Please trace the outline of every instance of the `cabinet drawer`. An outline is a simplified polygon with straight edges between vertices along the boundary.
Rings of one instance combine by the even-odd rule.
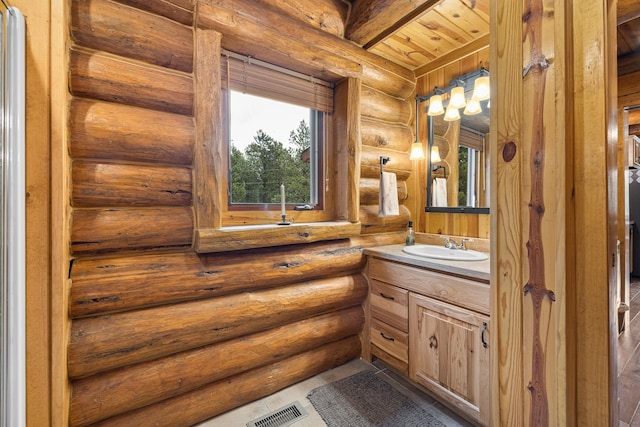
[[[371,319],[371,343],[395,358],[405,363],[408,363],[408,334],[399,330],[376,319]]]
[[[402,288],[428,296],[479,312],[489,314],[490,298],[490,289],[488,284],[448,275],[393,262],[386,261],[374,258],[369,258],[369,275],[372,279],[398,286]]]
[[[370,282],[371,286],[370,292],[371,316],[404,332],[408,332],[408,308],[407,304],[408,298],[408,291],[400,288],[377,281],[372,279]]]

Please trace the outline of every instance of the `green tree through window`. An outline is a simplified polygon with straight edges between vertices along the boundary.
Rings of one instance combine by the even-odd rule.
[[[238,204],[271,204],[280,202],[280,184],[285,183],[287,203],[303,204],[310,203],[310,187],[311,181],[309,159],[309,151],[311,144],[311,129],[304,120],[299,123],[298,127],[290,132],[289,143],[287,147],[281,142],[276,140],[262,130],[258,130],[251,143],[246,148],[243,152],[233,144],[231,148],[231,203]]]

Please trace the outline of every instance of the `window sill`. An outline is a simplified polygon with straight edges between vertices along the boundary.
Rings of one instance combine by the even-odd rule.
[[[205,228],[195,229],[194,250],[198,253],[222,252],[256,248],[309,243],[318,241],[348,238],[360,234],[361,223],[342,222],[294,223],[287,225],[270,224],[224,227],[219,229]]]

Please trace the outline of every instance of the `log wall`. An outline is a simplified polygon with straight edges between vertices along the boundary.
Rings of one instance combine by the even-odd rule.
[[[360,336],[365,317],[361,305],[367,295],[363,247],[401,242],[410,213],[404,203],[412,167],[407,155],[413,136],[410,127],[412,108],[406,99],[413,95],[414,75],[367,53],[342,38],[347,11],[344,2],[333,0],[313,2],[264,2],[268,9],[262,10],[253,2],[169,0],[161,2],[134,0],[73,0],[70,9],[68,142],[71,221],[68,315],[71,323],[66,363],[71,387],[68,422],[70,426],[151,424],[156,425],[191,425],[273,392],[361,355]],[[191,250],[194,226],[194,157],[196,134],[194,40],[198,16],[202,25],[214,25],[230,46],[249,46],[256,29],[275,33],[295,31],[300,44],[310,52],[332,48],[345,58],[321,64],[326,70],[353,63],[354,56],[362,66],[357,77],[362,79],[360,188],[362,237],[306,244],[201,255]],[[377,217],[380,155],[391,157],[386,170],[397,172],[401,216],[388,218]],[[220,23],[231,9],[252,17],[248,28]],[[268,52],[277,61],[283,57],[275,50]],[[276,21],[279,31],[269,27]]]
[[[411,197],[407,203],[411,210],[416,212],[418,231],[435,234],[452,235],[486,238],[490,238],[490,225],[489,214],[460,214],[424,212],[424,206],[426,206],[426,174],[422,171],[411,176],[409,183]],[[416,89],[417,93],[423,95],[433,92],[434,86],[446,87],[453,78],[474,70],[482,66],[489,69],[489,48],[487,47],[441,67],[432,70],[417,78]],[[425,147],[427,143],[427,117],[425,111],[426,104],[421,104],[421,110],[419,136]]]

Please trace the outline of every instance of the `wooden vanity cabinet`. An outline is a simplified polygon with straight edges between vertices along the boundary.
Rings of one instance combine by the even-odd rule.
[[[432,393],[441,400],[482,425],[490,425],[490,416],[489,302],[490,292],[488,284],[369,256],[370,310],[370,352]]]
[[[488,333],[489,317],[417,294],[410,292],[409,301],[410,343],[409,352],[409,375],[410,379],[429,389],[454,406],[488,426],[489,400],[489,368]]]

